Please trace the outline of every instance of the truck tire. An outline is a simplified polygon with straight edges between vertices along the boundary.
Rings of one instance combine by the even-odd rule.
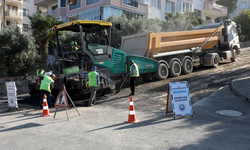
[[[182,67],[182,72],[185,74],[190,74],[193,70],[193,62],[189,59],[185,59]]]
[[[213,53],[212,60],[211,58],[212,67],[217,67],[219,65],[220,59],[219,55],[217,53]]]
[[[179,76],[181,73],[181,64],[177,61],[176,60],[172,62],[170,68],[170,76],[175,77]]]
[[[160,63],[158,67],[158,69],[155,74],[156,79],[158,80],[162,80],[167,78],[169,73],[167,65],[163,63]]]

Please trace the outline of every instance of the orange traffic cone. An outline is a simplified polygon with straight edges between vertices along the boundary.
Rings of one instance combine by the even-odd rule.
[[[43,118],[45,116],[50,116],[49,108],[47,103],[46,96],[44,93],[43,100],[43,116],[42,114]]]
[[[130,103],[129,110],[128,121],[124,121],[127,123],[136,123],[140,121],[138,120],[136,120],[135,112],[134,107],[132,96],[130,96]]]

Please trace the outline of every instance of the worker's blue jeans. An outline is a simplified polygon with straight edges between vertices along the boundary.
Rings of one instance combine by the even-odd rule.
[[[45,94],[47,98],[47,102],[49,107],[51,107],[51,94],[50,96],[51,93],[50,92],[45,90],[41,90],[40,103],[40,107],[43,108],[43,95]]]

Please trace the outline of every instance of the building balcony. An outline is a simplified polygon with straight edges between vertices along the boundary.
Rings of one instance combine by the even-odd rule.
[[[207,1],[204,1],[204,13],[209,14],[207,15],[218,17],[227,16],[227,10],[228,8],[224,6],[211,2]]]
[[[12,5],[21,6],[23,5],[23,0],[5,0],[5,3],[8,4]]]
[[[53,0],[34,0],[34,5],[42,7],[47,7],[51,4],[55,3],[57,1]]]
[[[53,16],[57,16],[58,12],[58,9],[53,9],[55,10],[44,12],[43,15],[45,16],[49,15]]]
[[[5,15],[6,19],[14,20],[21,21],[22,21],[22,12],[16,11],[11,11],[7,10],[6,12],[5,10]]]

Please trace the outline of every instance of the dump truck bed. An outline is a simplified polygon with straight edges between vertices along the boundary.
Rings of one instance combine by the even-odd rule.
[[[209,37],[215,32],[216,28],[215,28],[210,29],[195,30],[187,31],[182,31],[172,32],[158,33],[148,32],[127,36],[122,37],[122,45],[121,50],[128,54],[129,55],[137,55],[151,58],[159,53],[188,49],[192,47],[197,47],[201,46],[205,39]],[[202,48],[203,49],[210,49],[214,47],[218,43],[219,35],[223,27],[222,25],[217,31],[215,35],[210,38]]]

